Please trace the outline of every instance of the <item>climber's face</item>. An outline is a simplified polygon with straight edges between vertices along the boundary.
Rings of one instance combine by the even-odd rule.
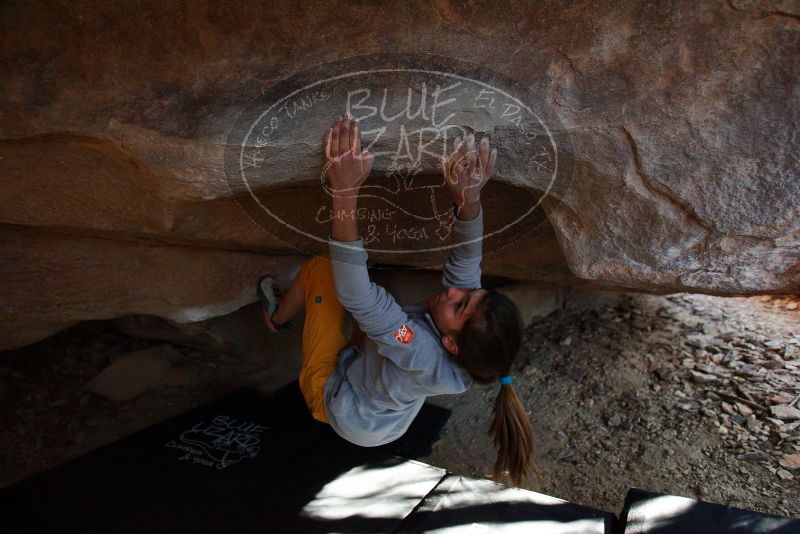
[[[484,289],[464,289],[451,287],[446,289],[430,298],[428,302],[430,307],[430,314],[442,335],[442,342],[446,350],[453,354],[458,354],[456,339],[463,326],[476,311],[478,305],[488,292]]]

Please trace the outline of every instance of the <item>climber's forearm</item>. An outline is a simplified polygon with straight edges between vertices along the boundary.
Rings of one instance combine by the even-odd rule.
[[[451,249],[450,254],[443,268],[442,284],[446,287],[471,288],[481,288],[481,274],[480,264],[482,260],[483,212],[479,201],[476,214],[468,220],[464,220],[460,217],[472,214],[462,212],[453,223],[453,239],[455,246]]]
[[[357,195],[351,197],[332,197],[332,208],[331,237],[338,241],[348,242],[359,240],[356,214],[357,212]]]

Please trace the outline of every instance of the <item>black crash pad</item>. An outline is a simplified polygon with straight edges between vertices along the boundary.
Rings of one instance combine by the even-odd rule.
[[[269,398],[250,390],[239,390],[209,404],[132,435],[0,491],[0,529],[4,532],[237,532],[392,531],[439,482],[445,471],[406,459],[426,455],[450,415],[448,410],[425,404],[406,435],[391,444],[373,448],[358,447],[338,437],[329,426],[311,418],[295,381]]]
[[[500,485],[489,480],[475,479],[452,474],[448,474],[412,514],[403,521],[397,532],[416,532],[459,531],[474,532],[542,534],[596,533],[600,534],[612,532],[617,518],[609,513],[581,506],[539,493]]]
[[[790,534],[800,533],[800,520],[764,514],[758,512],[730,507],[683,497],[654,493],[632,488],[627,495],[621,518],[625,534],[707,534],[711,533],[730,534]]]
[[[383,447],[363,448],[349,443],[310,416],[295,381],[268,398],[250,390],[240,390],[190,412],[130,436],[0,491],[0,529],[4,532],[100,532],[104,533],[163,532],[375,532],[448,530],[453,527],[508,532],[608,532],[614,516],[528,491],[508,488],[486,481],[448,475],[444,470],[412,460],[427,455],[450,414],[448,410],[425,404],[405,436]]]

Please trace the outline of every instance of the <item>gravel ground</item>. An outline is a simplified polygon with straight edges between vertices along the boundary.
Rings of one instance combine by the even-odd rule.
[[[615,304],[577,311],[558,311],[528,327],[525,349],[515,370],[515,388],[528,409],[535,432],[535,460],[540,473],[527,482],[526,488],[590,506],[618,513],[629,486],[680,495],[782,515],[800,517],[800,422],[790,406],[800,391],[800,299],[793,297],[726,298],[685,294],[662,296],[629,294]],[[0,353],[0,397],[3,401],[0,486],[5,486],[201,404],[243,385],[269,391],[296,376],[298,363],[264,357],[265,351],[255,346],[242,356],[177,346],[158,387],[127,401],[110,401],[86,390],[86,384],[108,365],[128,353],[164,343],[125,336],[106,323],[85,323],[34,345]],[[477,388],[463,395],[430,399],[454,411],[431,456],[420,460],[469,476],[486,476],[495,457],[487,432],[496,387]],[[228,321],[244,332],[259,328],[256,306],[239,311],[249,318]],[[281,343],[299,349],[299,333]]]
[[[800,392],[800,315],[795,298],[729,298],[678,294],[669,296],[629,295],[617,306],[570,313],[556,312],[528,327],[525,352],[515,371],[515,388],[528,409],[534,430],[536,463],[540,474],[528,482],[526,488],[605,510],[618,511],[629,486],[685,496],[782,515],[800,516],[800,456],[800,422],[785,414],[784,421],[768,408],[792,402]],[[426,462],[472,476],[488,476],[494,456],[486,433],[497,387],[475,389],[458,397],[441,397],[435,402],[454,411],[442,439]]]

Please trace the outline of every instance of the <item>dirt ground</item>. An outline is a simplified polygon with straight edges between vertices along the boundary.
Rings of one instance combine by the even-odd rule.
[[[800,392],[800,299],[793,297],[726,298],[684,294],[664,296],[628,294],[614,304],[576,311],[561,310],[533,323],[527,331],[525,348],[514,371],[516,390],[529,411],[534,430],[536,463],[540,473],[526,484],[526,488],[585,505],[618,513],[630,486],[783,515],[800,517],[800,471],[795,463],[800,457],[800,424],[787,409]],[[0,353],[0,398],[2,402],[0,446],[0,488],[247,385],[268,392],[296,377],[299,362],[275,355],[299,352],[299,332],[276,337],[251,335],[262,331],[256,305],[214,323],[215,331],[251,340],[232,354],[177,345],[168,372],[157,387],[127,401],[111,401],[86,390],[86,383],[121,355],[165,343],[126,336],[104,322],[84,323],[35,345]],[[468,476],[487,476],[495,456],[487,433],[496,387],[476,388],[460,396],[441,396],[429,400],[454,412],[432,454],[419,460]]]
[[[737,412],[729,415],[722,406],[736,406],[734,398],[742,398],[754,405],[769,405],[768,398],[781,394],[794,400],[800,391],[800,316],[795,299],[770,298],[725,298],[682,294],[667,296],[630,295],[617,306],[564,314],[557,312],[529,327],[525,353],[516,370],[515,387],[528,410],[534,427],[535,459],[541,474],[526,485],[530,489],[603,510],[618,511],[630,486],[782,515],[800,516],[800,471],[779,473],[782,457],[800,452],[800,432],[796,423],[766,420],[770,413],[753,408],[754,424]],[[488,476],[493,456],[490,440],[485,437],[497,388],[477,389],[439,403],[455,412],[428,462],[470,476]],[[733,354],[732,362],[775,362],[750,374],[712,363],[725,361],[725,354]],[[695,375],[698,364],[707,366],[700,381]],[[770,351],[761,344],[772,340],[779,347]],[[697,346],[717,339],[725,340],[701,349]],[[784,350],[793,356],[782,359]]]

